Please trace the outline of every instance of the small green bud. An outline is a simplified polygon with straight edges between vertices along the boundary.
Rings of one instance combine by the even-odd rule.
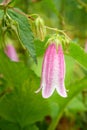
[[[44,22],[42,18],[38,17],[35,21],[35,25],[36,29],[35,32],[36,30],[36,36],[42,41],[44,41],[46,34],[46,30]]]

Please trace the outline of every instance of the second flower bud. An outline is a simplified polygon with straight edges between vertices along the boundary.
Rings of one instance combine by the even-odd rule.
[[[46,30],[44,22],[42,18],[38,17],[37,19],[36,17],[35,24],[36,31],[35,29],[36,33],[37,38],[41,40],[42,41],[44,41],[46,34]]]

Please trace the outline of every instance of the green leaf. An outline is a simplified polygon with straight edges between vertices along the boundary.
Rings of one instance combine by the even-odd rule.
[[[73,58],[69,56],[65,55],[65,59],[66,69],[65,81],[65,85],[68,86],[71,84],[73,72],[75,62]]]
[[[24,128],[20,128],[20,126],[18,124],[10,122],[1,118],[0,121],[0,130],[21,130],[19,129],[24,130],[40,130],[34,125],[29,125]]]
[[[82,101],[83,100],[81,100],[77,97],[72,100],[70,102],[67,107],[70,111],[81,112],[86,111],[87,109],[85,105]]]
[[[26,127],[22,130],[40,130],[34,125],[30,125]]]
[[[24,130],[40,130],[35,126],[37,125],[29,125],[23,128],[19,128],[21,127],[16,123],[10,122],[1,118],[0,119],[0,130],[21,130],[19,129]]]
[[[48,130],[52,129],[53,130],[55,129],[57,125],[59,120],[63,113],[65,108],[67,107],[69,102],[81,91],[85,88],[86,88],[87,84],[87,76],[81,80],[74,83],[75,84],[70,85],[69,89],[68,96],[69,97],[65,98],[60,97],[56,92],[49,100],[50,103],[53,111],[56,107],[56,113],[51,113],[53,117],[53,121],[49,127]],[[54,104],[51,104],[51,102],[54,102]]]
[[[87,70],[87,61],[86,63],[87,59],[87,53],[84,51],[85,50],[81,48],[78,44],[74,43],[70,43],[68,50],[69,53],[67,54],[72,57],[83,67]]]
[[[36,54],[34,46],[34,39],[32,31],[30,27],[29,21],[28,20],[26,16],[18,13],[14,11],[10,10],[8,10],[8,14],[15,22],[16,20],[18,32],[18,36],[21,42],[25,48],[27,48],[28,51],[33,58],[36,63]]]
[[[6,121],[7,120],[0,119],[0,130],[19,130],[18,126],[17,125],[17,124]]]
[[[22,128],[23,128],[28,125],[31,124],[35,123],[37,121],[41,121],[44,117],[45,116],[49,113],[50,109],[48,105],[48,101],[43,99],[40,94],[35,94],[35,91],[39,88],[40,82],[39,83],[40,79],[28,68],[22,63],[18,63],[12,62],[2,53],[0,51],[0,74],[2,74],[7,82],[7,87],[9,91],[1,98],[0,99],[0,116],[7,120],[8,121],[13,122],[17,124]]]

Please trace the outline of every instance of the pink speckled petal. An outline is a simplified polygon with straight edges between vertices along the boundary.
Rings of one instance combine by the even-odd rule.
[[[50,44],[47,49],[44,56],[42,67],[41,82],[40,88],[36,91],[36,93],[40,91],[42,87],[42,96],[45,98],[47,98],[51,96],[52,95],[55,88],[52,86],[53,71],[53,66],[54,56],[55,52],[54,54],[55,46],[54,44]]]
[[[52,84],[53,78],[53,71],[54,67],[53,64],[54,66],[53,62],[54,63],[55,49],[55,45],[54,44],[50,44],[46,52],[43,63],[42,72],[42,80],[41,84],[42,88],[42,95],[45,99],[46,98],[50,97],[53,93],[55,88],[54,87]]]
[[[14,61],[18,62],[19,60],[15,49],[13,45],[12,44],[8,44],[5,49],[6,50],[4,50],[7,56],[13,61]]]
[[[58,47],[58,52],[55,59],[55,63],[57,68],[59,68],[57,70],[58,74],[57,72],[58,76],[57,75],[58,79],[58,86],[57,84],[56,89],[60,96],[65,97],[67,97],[67,95],[64,83],[65,73],[65,65],[64,56],[63,52],[62,47],[60,44]],[[55,79],[55,76],[54,77]]]

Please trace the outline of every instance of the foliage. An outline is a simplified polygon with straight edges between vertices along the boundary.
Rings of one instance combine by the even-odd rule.
[[[0,57],[3,61],[3,63],[0,63],[1,66],[0,73],[3,74],[5,80],[7,84],[7,87],[5,89],[5,95],[2,96],[0,102],[0,113],[1,117],[2,117],[9,121],[13,122],[17,124],[19,124],[20,127],[24,127],[25,126],[33,123],[42,119],[43,119],[44,115],[45,115],[49,112],[47,112],[48,107],[47,102],[42,99],[40,95],[37,95],[34,93],[37,88],[39,85],[39,78],[36,77],[34,73],[27,68],[26,67],[23,63],[19,63],[17,64],[10,61],[8,59],[5,55],[2,54],[0,54],[0,56],[2,55],[2,57]],[[3,66],[3,64],[4,63],[4,65],[7,65],[7,67]],[[39,108],[39,104],[43,104],[40,106]],[[33,108],[35,104],[35,109],[33,109]],[[34,99],[33,101],[33,97],[35,97]],[[37,102],[37,106],[36,104]]]
[[[79,124],[83,124],[77,128],[85,130],[87,120],[82,117],[81,119],[81,114],[85,115],[87,112],[87,57],[87,53],[84,48],[86,43],[87,30],[86,29],[87,25],[87,21],[86,17],[87,13],[86,11],[87,7],[87,3],[86,0],[76,0],[78,1],[73,0],[69,1],[70,0],[60,0],[62,1],[54,0],[31,0],[21,1],[13,0],[8,3],[2,4],[0,4],[0,124],[0,130],[42,130],[46,129],[47,130],[55,130],[58,124],[60,124],[60,120],[65,114],[66,118],[71,118],[73,121],[73,117],[78,120],[74,124],[74,130],[78,130],[76,128]],[[51,98],[43,99],[41,93],[36,94],[35,91],[39,88],[41,79],[40,80],[41,74],[42,63],[43,57],[50,39],[52,40],[55,36],[58,36],[58,40],[62,43],[65,56],[66,69],[65,84],[67,90],[68,96],[67,98],[63,98],[59,96],[55,91]],[[45,40],[42,41],[35,36],[35,19],[41,15],[45,22],[44,28],[46,29],[47,33]],[[12,43],[16,49],[19,57],[19,62],[12,62],[6,55],[4,50],[10,39]],[[39,32],[43,31],[41,27]],[[79,113],[79,120],[77,115]],[[3,1],[0,0],[0,3]]]

